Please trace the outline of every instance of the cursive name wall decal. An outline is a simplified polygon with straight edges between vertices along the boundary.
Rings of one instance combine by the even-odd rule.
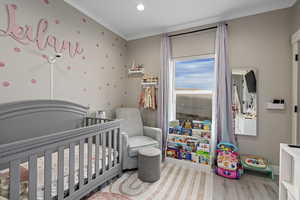
[[[45,18],[40,20],[37,26],[36,32],[34,33],[33,27],[29,25],[21,26],[17,25],[16,18],[16,14],[17,6],[13,4],[6,5],[7,10],[8,22],[6,30],[0,28],[0,36],[5,37],[10,37],[23,45],[27,45],[31,43],[36,45],[39,50],[44,50],[48,47],[52,48],[57,53],[63,53],[67,51],[70,57],[74,57],[83,53],[84,50],[80,46],[79,42],[75,42],[73,45],[71,41],[65,40],[59,41],[54,35],[47,34],[48,26],[48,22]]]

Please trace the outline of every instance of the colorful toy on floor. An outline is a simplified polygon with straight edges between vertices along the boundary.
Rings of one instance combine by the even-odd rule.
[[[244,169],[247,171],[247,170],[252,171],[258,172],[266,174],[272,179],[274,179],[274,176],[272,168],[269,165],[269,164],[268,160],[260,156],[252,155],[242,155],[241,158],[241,163]]]
[[[234,145],[229,143],[225,143],[223,142],[217,145],[217,163],[216,174],[227,178],[234,179],[239,179],[241,175],[241,168],[239,164],[238,153],[237,154],[238,148]]]
[[[267,165],[265,163],[263,160],[263,159],[250,158],[246,158],[245,161],[245,162],[248,166],[261,169],[265,169]]]

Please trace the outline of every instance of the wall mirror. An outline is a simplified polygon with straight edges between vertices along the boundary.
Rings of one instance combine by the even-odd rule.
[[[257,72],[255,69],[245,68],[238,68],[232,70],[232,97],[233,103],[232,107],[233,109],[234,131],[236,135],[240,135],[255,136],[257,135],[257,86],[256,82]]]

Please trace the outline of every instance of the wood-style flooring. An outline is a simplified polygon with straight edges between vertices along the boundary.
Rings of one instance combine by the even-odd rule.
[[[137,171],[130,171],[125,173],[118,179],[88,199],[91,200],[108,199],[106,198],[102,198],[103,195],[121,195],[123,198],[107,198],[110,200],[122,199],[139,200],[278,200],[278,175],[275,181],[257,174],[245,174],[238,180],[228,179],[218,176],[209,169],[201,168],[199,165],[188,162],[171,159],[162,164],[161,179],[154,183],[145,183],[138,179]]]
[[[213,200],[278,200],[278,193],[279,189],[278,186],[278,182],[265,177],[261,177],[258,175],[250,175],[244,174],[240,180],[234,180],[226,179],[220,176],[214,175],[212,192]]]

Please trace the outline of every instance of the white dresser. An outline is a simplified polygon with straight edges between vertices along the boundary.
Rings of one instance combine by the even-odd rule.
[[[281,144],[280,147],[280,167],[279,188],[279,200],[300,200],[300,148],[292,148],[290,147],[286,144]]]

